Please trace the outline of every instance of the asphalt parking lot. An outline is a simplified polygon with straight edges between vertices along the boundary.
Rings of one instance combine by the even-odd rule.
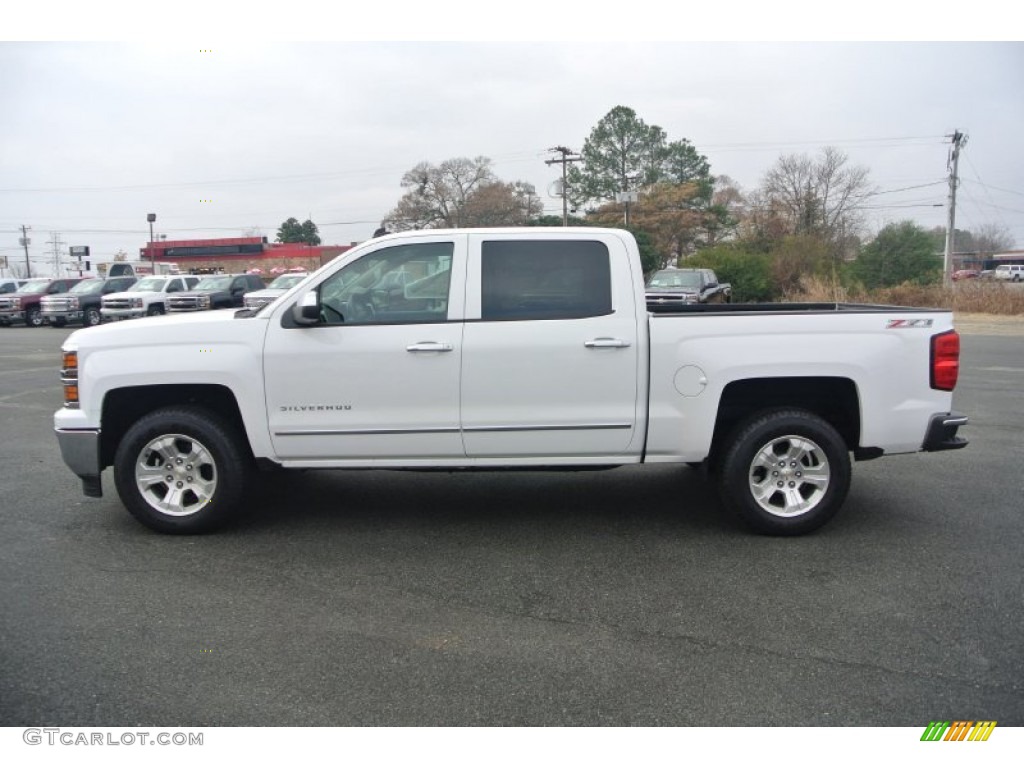
[[[971,416],[966,451],[894,457],[855,465],[851,496],[839,517],[816,535],[789,540],[756,537],[723,515],[700,473],[684,468],[638,467],[599,473],[475,473],[313,472],[267,476],[247,516],[216,536],[164,537],[141,527],[122,509],[107,471],[104,499],[87,499],[60,459],[50,417],[59,404],[59,347],[68,330],[0,328],[0,499],[5,525],[0,547],[0,725],[333,725],[925,725],[933,719],[996,719],[1000,725],[1024,725],[1024,407],[1024,336],[966,335],[955,407]]]

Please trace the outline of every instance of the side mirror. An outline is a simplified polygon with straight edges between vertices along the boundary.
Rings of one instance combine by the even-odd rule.
[[[316,291],[308,291],[301,298],[292,308],[292,316],[295,323],[302,326],[311,326],[320,323],[320,313],[319,300]]]

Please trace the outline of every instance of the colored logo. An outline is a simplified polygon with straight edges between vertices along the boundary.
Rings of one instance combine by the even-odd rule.
[[[925,741],[987,741],[997,724],[996,721],[938,721],[932,721],[926,728],[920,740]]]

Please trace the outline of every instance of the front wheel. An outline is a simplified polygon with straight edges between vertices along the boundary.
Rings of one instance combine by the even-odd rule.
[[[29,308],[26,313],[26,325],[35,328],[43,327],[44,323],[44,318],[39,308]]]
[[[164,314],[164,309],[163,305],[159,304],[152,304],[148,309],[146,314],[149,316],[156,316]]]
[[[102,316],[100,310],[93,308],[89,308],[85,310],[84,319],[84,325],[90,327],[96,326],[100,324],[102,320]]]
[[[733,433],[723,458],[719,478],[719,492],[724,505],[758,532],[773,535],[797,535],[807,533],[821,527],[837,513],[848,492],[851,473],[849,451],[842,437],[829,423],[812,413],[797,409],[781,409],[761,413],[741,424]]]
[[[121,500],[134,517],[148,527],[164,533],[190,534],[207,532],[223,524],[239,504],[249,480],[251,465],[242,439],[232,427],[211,411],[198,407],[168,407],[147,414],[130,427],[121,440],[114,459],[114,479]]]

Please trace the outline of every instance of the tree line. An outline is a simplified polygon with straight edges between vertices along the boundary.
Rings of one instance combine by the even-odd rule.
[[[840,149],[825,146],[817,155],[783,154],[766,173],[757,189],[746,191],[726,175],[713,175],[707,158],[686,138],[671,139],[662,127],[648,124],[629,107],[616,106],[601,118],[584,141],[577,161],[569,169],[564,193],[572,210],[571,225],[627,227],[637,237],[646,273],[670,265],[710,266],[732,284],[738,301],[778,300],[798,291],[802,281],[811,276],[839,285],[875,288],[910,282],[925,284],[941,280],[944,228],[926,230],[909,220],[889,225],[868,239],[863,206],[880,192],[872,185],[868,168],[853,165]],[[532,184],[524,181],[505,181],[495,176],[490,159],[482,156],[420,163],[401,176],[402,194],[376,233],[430,228],[560,225],[563,217],[544,216],[543,203]],[[993,252],[1013,247],[1008,231],[989,224],[977,233],[956,231],[957,251]],[[288,219],[277,234],[279,242],[320,242],[314,223]]]

